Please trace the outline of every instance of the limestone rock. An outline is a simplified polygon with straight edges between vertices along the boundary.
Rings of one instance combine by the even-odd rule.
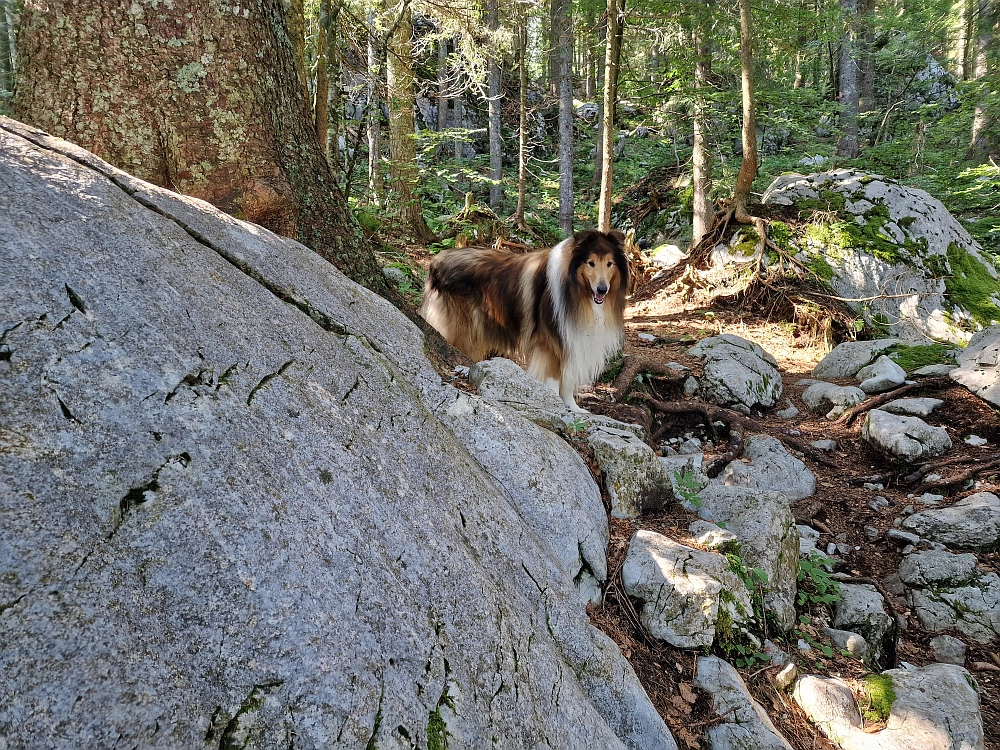
[[[776,404],[782,393],[783,384],[774,362],[774,358],[754,343],[730,334],[724,335],[703,340],[689,350],[690,355],[704,358],[703,374],[699,384],[701,392],[706,399],[722,406],[741,406],[748,409],[758,406],[770,407]]]
[[[960,666],[964,665],[967,648],[965,644],[960,640],[948,635],[940,635],[931,639],[930,643],[935,660],[942,663],[955,664]]]
[[[787,500],[783,495],[773,492],[761,492],[745,487],[732,487],[710,484],[699,493],[702,503],[696,512],[704,519],[722,524],[739,539],[741,557],[748,566],[761,568],[767,576],[763,597],[766,610],[774,615],[776,621],[783,630],[789,629],[795,622],[794,599],[796,591],[799,544],[798,535]]]
[[[831,628],[826,628],[823,632],[839,650],[847,651],[852,656],[861,659],[867,656],[868,648],[867,641],[860,634],[848,631]]]
[[[474,364],[470,370],[468,378],[471,385],[477,389],[477,394],[485,400],[506,406],[532,422],[550,429],[558,429],[568,409],[557,393],[530,375],[516,363],[508,359],[497,357]]]
[[[880,353],[889,349],[898,344],[903,343],[900,339],[891,338],[871,341],[856,341],[844,342],[838,345],[824,357],[814,368],[812,373],[815,378],[846,378],[855,376],[861,369],[871,363]]]
[[[825,206],[838,214],[825,231],[804,231],[791,239],[792,246],[799,249],[802,263],[821,259],[829,269],[829,283],[838,296],[873,300],[852,305],[871,321],[888,321],[891,335],[921,344],[928,339],[964,343],[974,331],[1000,318],[1000,282],[990,258],[959,222],[930,194],[883,177],[842,168],[811,175],[782,175],[765,192],[764,202]],[[974,293],[953,279],[972,276],[979,286]],[[886,297],[887,288],[896,292]]]
[[[947,364],[932,364],[924,366],[913,371],[911,375],[915,377],[937,377],[950,375],[957,367],[957,365]]]
[[[971,338],[968,345],[957,357],[957,368],[949,373],[951,378],[966,387],[973,393],[995,406],[1000,406],[1000,325],[992,325],[977,333]]]
[[[879,407],[880,410],[893,414],[907,416],[923,417],[928,416],[938,407],[944,403],[943,400],[934,398],[900,398],[889,402]]]
[[[643,508],[659,507],[665,502],[673,499],[673,493],[671,479],[653,450],[631,432],[603,427],[591,431],[588,442],[604,475],[604,482],[612,503],[612,515],[617,518],[634,518],[641,514]]]
[[[755,435],[747,439],[744,456],[751,461],[749,465],[736,461],[731,462],[717,480],[725,485],[747,487],[760,491],[773,491],[782,494],[791,502],[811,496],[816,491],[816,479],[812,472],[802,461],[788,453],[781,441],[771,436]]]
[[[712,695],[714,713],[723,718],[723,722],[710,727],[707,732],[710,750],[740,750],[744,748],[756,750],[791,750],[791,746],[780,734],[761,705],[753,699],[739,674],[730,664],[715,656],[699,656],[697,662],[697,674],[693,684]]]
[[[885,610],[883,596],[870,584],[840,584],[842,599],[834,604],[833,628],[859,633],[868,644],[869,657],[872,663],[881,666],[894,663],[896,650],[897,626],[894,620]]]
[[[792,695],[809,717],[834,742],[845,750],[983,750],[985,744],[977,683],[964,668],[950,664],[932,664],[914,669],[893,669],[882,673],[891,679],[896,698],[891,707],[886,727],[877,733],[866,733],[862,728],[862,719],[851,690],[842,680],[810,676],[799,678]]]
[[[903,385],[906,379],[906,373],[902,368],[887,356],[881,355],[873,363],[859,370],[856,376],[860,383],[860,387],[866,394],[881,393]]]
[[[926,586],[948,584],[961,584],[969,581],[978,573],[976,556],[972,554],[954,554],[944,550],[929,550],[904,556],[899,569],[899,576],[903,583],[912,586]]]
[[[841,386],[821,381],[812,384],[803,392],[802,397],[804,403],[813,413],[824,414],[829,419],[835,419],[852,407],[864,400],[867,395],[860,389],[853,386]]]
[[[752,607],[745,585],[733,572],[726,557],[722,554],[692,549],[653,532],[642,530],[633,535],[622,570],[622,580],[627,594],[644,601],[640,616],[643,625],[651,635],[679,648],[696,648],[710,646],[716,637],[716,627],[721,615],[727,624],[737,628],[746,622]]]
[[[0,404],[0,601],[5,602],[0,624],[0,725],[9,746],[106,747],[223,747],[253,736],[273,746],[425,746],[431,713],[465,746],[676,747],[619,649],[588,622],[562,552],[570,533],[551,541],[534,527],[546,514],[523,511],[474,456],[475,434],[457,435],[440,412],[456,401],[424,356],[420,330],[383,299],[351,282],[315,252],[198,202],[140,182],[69,144],[0,117],[0,326],[5,343]]]
[[[820,536],[820,532],[810,526],[802,525],[795,525],[799,535],[799,557],[807,557],[811,554],[816,551],[818,541]]]
[[[959,500],[951,506],[924,510],[910,516],[903,521],[903,526],[916,532],[921,536],[953,547],[971,549],[990,547],[1000,542],[1000,498],[990,492],[979,492]]]
[[[900,416],[876,409],[869,411],[861,431],[862,438],[878,448],[900,459],[908,461],[939,456],[953,446],[945,428],[931,426],[918,417]]]
[[[1000,633],[1000,577],[995,573],[983,573],[978,569],[975,554],[953,554],[944,550],[932,550],[912,554],[904,558],[899,573],[900,580],[911,587],[907,592],[907,601],[924,629],[934,633],[953,627],[978,642],[990,642]]]

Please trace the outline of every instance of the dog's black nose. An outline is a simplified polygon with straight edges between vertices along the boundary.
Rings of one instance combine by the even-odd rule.
[[[602,282],[598,284],[597,293],[600,295],[605,295],[608,291],[608,285]]]

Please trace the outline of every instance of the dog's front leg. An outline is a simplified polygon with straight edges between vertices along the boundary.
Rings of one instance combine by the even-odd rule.
[[[575,401],[574,393],[575,389],[573,385],[564,380],[558,384],[558,391],[560,396],[565,404],[571,411],[581,413],[589,413],[588,410],[584,409],[578,405]]]

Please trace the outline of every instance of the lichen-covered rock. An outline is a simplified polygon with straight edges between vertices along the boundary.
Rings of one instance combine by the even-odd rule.
[[[906,379],[906,372],[901,367],[883,354],[877,358],[873,363],[862,368],[856,375],[857,379],[861,381],[859,386],[866,394],[881,393],[902,385]]]
[[[468,376],[470,384],[477,389],[477,394],[487,401],[502,404],[542,427],[557,429],[562,425],[564,415],[569,411],[557,393],[530,375],[516,363],[508,359],[497,357],[477,363],[471,368]]]
[[[741,406],[748,409],[758,406],[770,407],[776,404],[782,393],[783,385],[775,364],[774,358],[754,343],[730,334],[704,339],[689,350],[690,355],[704,358],[703,374],[699,384],[701,392],[706,399],[723,406]]]
[[[711,694],[713,711],[722,718],[722,722],[711,726],[706,733],[711,750],[792,750],[790,746],[775,727],[763,707],[751,696],[738,672],[730,664],[715,656],[700,656],[697,661],[697,674],[694,681],[695,686]]]
[[[749,465],[736,460],[730,463],[718,478],[718,482],[726,485],[747,487],[760,491],[773,491],[782,494],[791,502],[811,496],[816,491],[816,480],[814,475],[804,463],[789,453],[778,439],[770,436],[754,435],[747,439],[744,456],[750,461]]]
[[[839,344],[824,357],[814,368],[812,373],[815,378],[846,378],[855,376],[862,368],[870,364],[880,353],[890,349],[894,346],[903,343],[901,339],[892,338],[867,341],[850,341]]]
[[[834,613],[833,626],[837,629],[859,633],[868,644],[868,658],[873,664],[883,667],[894,664],[895,660],[898,629],[896,622],[885,610],[883,596],[870,584],[841,584],[841,599],[834,604]]]
[[[880,410],[893,414],[907,416],[925,417],[930,415],[935,409],[944,403],[943,400],[934,398],[900,398],[889,402],[879,407]]]
[[[881,676],[890,678],[895,695],[885,728],[876,733],[865,732],[862,718],[850,687],[841,680],[810,675],[800,678],[795,685],[793,697],[810,719],[834,742],[844,750],[983,750],[985,743],[977,684],[967,670],[952,664],[931,664],[924,667],[886,670]]]
[[[646,508],[658,507],[673,499],[673,486],[670,477],[653,450],[631,432],[606,427],[592,429],[588,441],[604,477],[604,483],[612,503],[611,514],[617,518],[635,518]]]
[[[692,549],[654,532],[640,530],[633,535],[622,570],[622,580],[627,594],[643,601],[640,617],[643,625],[652,636],[679,648],[691,649],[710,646],[716,638],[718,626],[723,627],[722,637],[732,638],[752,616],[752,605],[745,585],[732,570],[726,557],[719,553]]]
[[[976,557],[971,554],[953,554],[943,550],[931,550],[906,556],[900,566],[899,575],[901,581],[911,587],[907,592],[907,600],[924,629],[934,633],[954,627],[978,642],[989,642],[1000,634],[1000,577],[995,573],[983,573],[978,569]]]
[[[957,357],[957,368],[948,373],[952,379],[966,387],[973,393],[995,406],[1000,406],[1000,325],[994,325],[979,332],[973,336],[968,345]]]
[[[964,666],[967,649],[966,645],[960,640],[948,635],[940,635],[930,639],[930,644],[935,660],[941,663],[955,664],[960,666]]]
[[[1000,320],[1000,286],[994,266],[978,244],[940,202],[922,190],[905,186],[892,180],[847,169],[840,169],[809,175],[785,175],[776,179],[763,195],[764,203],[830,210],[838,215],[834,223],[810,225],[792,239],[792,250],[798,250],[800,260],[814,269],[842,297],[871,301],[853,304],[873,323],[888,324],[893,335],[913,342],[931,339],[964,342],[979,328]]]
[[[390,304],[350,281],[313,251],[195,201],[140,182],[73,146],[0,117],[0,369],[0,603],[0,734],[10,747],[228,747],[244,743],[314,747],[427,746],[430,719],[468,747],[676,747],[619,649],[589,623],[560,548],[571,535],[550,542],[533,524],[545,516],[523,511],[476,458],[476,434],[455,431],[439,413],[458,399],[425,358],[420,331]]]
[[[875,409],[868,413],[861,432],[862,438],[878,448],[900,459],[908,461],[939,456],[953,446],[945,428],[931,426],[918,417],[902,416]]]
[[[991,548],[1000,543],[1000,497],[990,492],[979,492],[959,500],[950,506],[924,510],[911,515],[903,521],[903,526],[916,532],[921,536],[953,547],[969,549]]]
[[[801,396],[808,409],[814,413],[825,415],[827,419],[836,419],[849,409],[864,400],[866,395],[861,389],[854,386],[842,386],[825,382],[815,382],[808,386]]]
[[[696,510],[702,518],[723,525],[739,539],[739,554],[748,566],[763,569],[768,581],[762,586],[765,609],[774,615],[776,623],[784,630],[791,628],[795,621],[794,601],[796,592],[799,548],[798,534],[786,497],[776,492],[763,492],[745,487],[734,487],[710,484],[698,493],[702,503]]]

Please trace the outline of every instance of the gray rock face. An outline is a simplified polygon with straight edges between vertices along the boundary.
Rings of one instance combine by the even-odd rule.
[[[978,642],[990,642],[1000,633],[1000,576],[994,573],[983,573],[978,569],[975,555],[967,554],[955,555],[942,549],[911,554],[903,559],[899,573],[900,580],[912,588],[906,592],[908,603],[924,629],[933,632],[955,628]]]
[[[715,656],[700,656],[697,661],[697,674],[694,683],[697,687],[711,694],[715,713],[723,718],[723,722],[708,728],[707,735],[711,750],[791,750],[791,747],[774,726],[764,708],[753,699],[737,671],[725,661]]]
[[[745,623],[752,607],[746,587],[732,570],[725,555],[692,549],[653,532],[641,530],[633,535],[622,571],[622,579],[626,593],[644,601],[639,619],[651,635],[679,648],[709,647],[714,641],[720,614],[736,628]]]
[[[797,236],[791,242],[801,250],[802,261],[822,257],[834,272],[830,282],[837,295],[850,298],[880,298],[875,302],[854,305],[867,316],[890,321],[891,335],[924,344],[927,338],[964,343],[978,327],[991,325],[990,314],[982,311],[982,299],[970,299],[969,294],[983,294],[946,286],[941,273],[962,275],[972,267],[979,278],[997,279],[996,270],[980,246],[935,198],[920,190],[877,176],[841,169],[810,175],[783,175],[764,192],[764,203],[793,204],[802,199],[825,200],[838,212],[838,220],[848,226],[864,227],[865,231],[831,232],[825,236],[814,233]],[[987,295],[1000,302],[1000,282],[986,282]]]
[[[568,410],[559,395],[530,375],[516,363],[508,359],[497,357],[477,363],[471,367],[468,378],[471,385],[477,389],[477,394],[485,400],[506,406],[533,422],[549,429],[557,429],[561,426],[564,415]]]
[[[1000,498],[990,492],[980,492],[962,499],[948,507],[926,509],[912,515],[903,521],[903,526],[916,532],[921,536],[953,547],[974,549],[992,546],[1000,542]]]
[[[3,333],[0,412],[0,600],[6,604],[0,623],[0,725],[8,744],[71,747],[229,745],[251,737],[275,746],[342,747],[427,745],[428,717],[435,714],[465,746],[673,747],[672,738],[614,644],[589,624],[572,579],[567,532],[550,542],[533,523],[544,524],[548,510],[519,508],[510,493],[479,463],[475,424],[446,410],[458,400],[425,360],[420,332],[388,303],[355,284],[303,246],[127,176],[75,147],[0,118],[0,329]],[[588,564],[597,567],[593,522],[576,534]],[[448,426],[461,418],[467,434]]]
[[[894,663],[896,648],[897,626],[894,620],[885,610],[883,596],[870,584],[841,584],[842,599],[834,604],[833,628],[859,633],[868,644],[869,661],[877,665],[882,666]]]
[[[945,364],[930,364],[914,370],[911,374],[915,377],[932,377],[945,376],[957,369],[957,365]]]
[[[864,400],[867,395],[860,389],[853,386],[841,386],[824,382],[816,382],[809,386],[802,394],[802,398],[808,409],[814,413],[823,414],[829,419],[836,419],[849,409]]]
[[[896,698],[892,705],[886,727],[877,733],[866,733],[862,727],[862,720],[850,687],[840,680],[811,676],[802,677],[796,683],[793,696],[809,717],[834,742],[845,750],[983,750],[985,744],[977,684],[971,675],[962,667],[950,664],[933,664],[915,669],[891,669],[882,674],[891,678]]]
[[[689,350],[689,354],[704,358],[703,375],[699,383],[702,395],[708,400],[723,406],[742,406],[747,409],[757,406],[769,407],[776,404],[782,393],[783,384],[774,362],[774,358],[754,343],[729,334],[703,340]]]
[[[878,448],[900,459],[908,461],[938,456],[953,446],[945,428],[931,426],[918,417],[900,416],[873,408],[868,414],[861,431],[862,438]]]
[[[897,344],[904,343],[899,339],[892,338],[872,341],[858,341],[844,342],[838,345],[815,366],[812,373],[815,378],[846,378],[855,376],[861,369],[869,364],[882,352],[889,349]]]
[[[650,447],[632,433],[611,428],[592,429],[588,442],[593,451],[604,476],[604,482],[612,503],[612,515],[618,518],[634,518],[641,514],[643,508],[657,507],[674,498],[671,480],[659,459]]]
[[[957,357],[958,367],[949,373],[951,378],[964,386],[981,398],[996,406],[1000,406],[1000,325],[992,325],[975,334],[970,340],[968,345]]]
[[[960,666],[964,665],[967,648],[965,644],[958,639],[948,635],[939,635],[932,639],[930,643],[935,660],[942,663],[955,664]]]
[[[784,495],[790,502],[808,497],[816,492],[816,478],[803,462],[791,455],[780,441],[770,436],[754,435],[747,439],[745,453],[745,457],[751,461],[749,465],[736,461],[730,463],[717,480],[725,485],[747,487],[760,491],[773,491]]]
[[[856,376],[860,383],[860,387],[866,394],[881,393],[900,386],[906,381],[906,372],[897,364],[886,356],[882,354],[873,363],[859,370]]]
[[[889,402],[879,407],[880,410],[893,414],[907,416],[923,417],[928,416],[938,407],[944,403],[942,399],[928,398],[900,398]]]
[[[765,608],[774,615],[781,629],[788,630],[795,622],[794,602],[799,550],[798,535],[786,497],[774,492],[760,492],[749,488],[708,485],[699,494],[703,503],[697,512],[703,519],[722,524],[739,539],[741,557],[749,566],[762,568],[767,576],[763,597]]]

